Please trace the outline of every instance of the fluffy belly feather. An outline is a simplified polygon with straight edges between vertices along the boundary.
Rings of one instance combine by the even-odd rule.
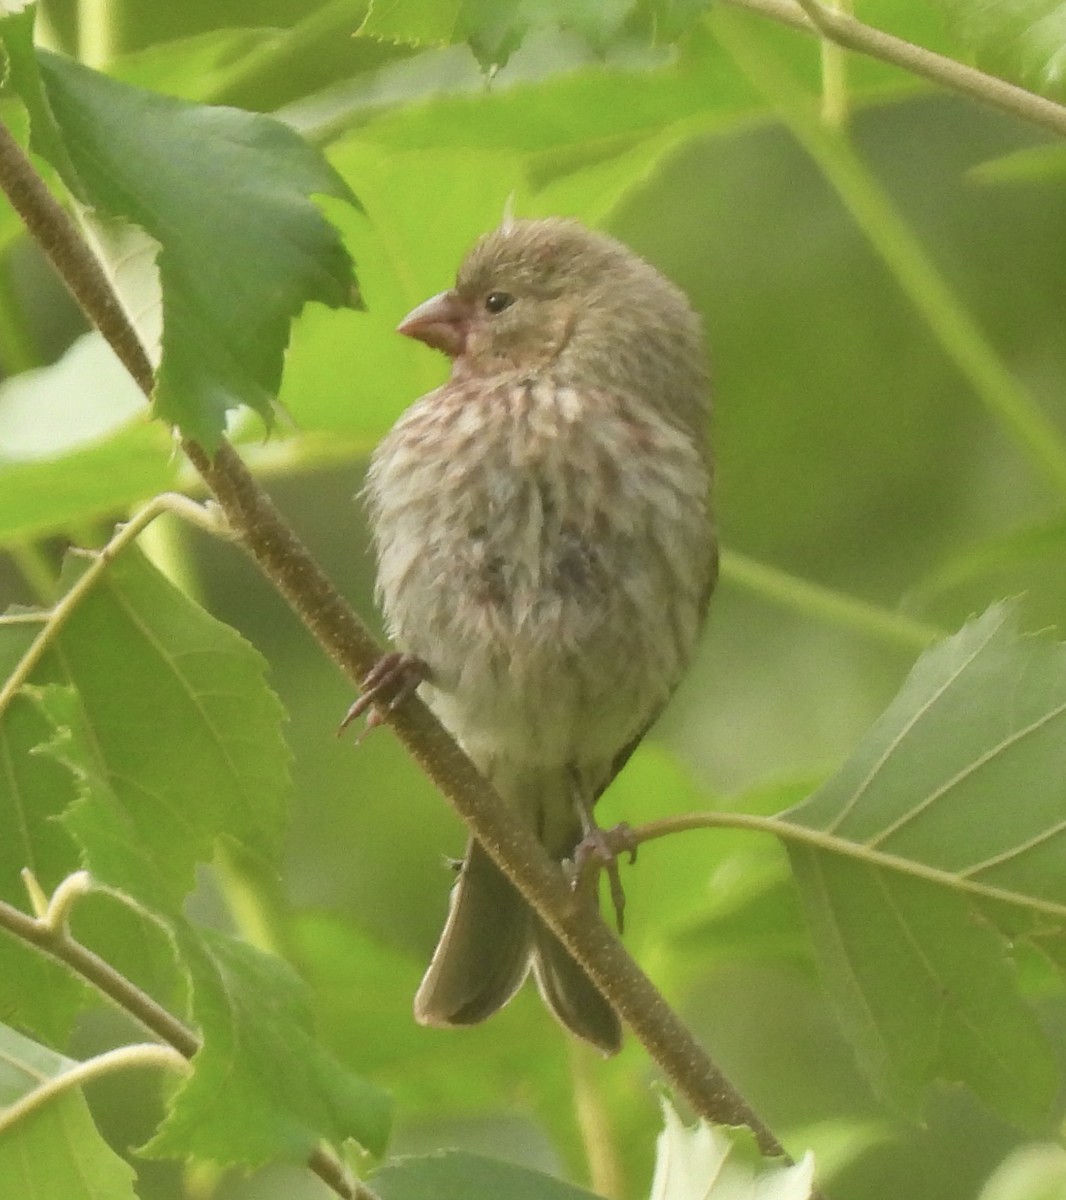
[[[687,438],[658,421],[638,421],[606,404],[593,420],[572,421],[573,397],[565,389],[535,396],[532,407],[452,414],[452,444],[462,444],[465,428],[478,431],[477,454],[420,455],[417,405],[382,445],[372,467],[368,488],[379,559],[379,593],[395,643],[429,663],[433,678],[423,689],[426,701],[485,771],[500,753],[543,766],[576,762],[609,764],[615,753],[642,730],[667,699],[690,656],[711,571],[710,555],[692,549],[709,545],[706,464]]]

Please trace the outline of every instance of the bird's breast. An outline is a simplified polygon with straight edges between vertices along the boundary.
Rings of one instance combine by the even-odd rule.
[[[369,473],[368,492],[379,561],[379,592],[392,634],[401,647],[426,659],[435,675],[439,715],[454,727],[522,726],[544,746],[582,726],[586,741],[599,717],[605,743],[617,742],[622,725],[636,728],[676,683],[695,637],[710,540],[706,466],[684,434],[611,398],[523,380],[487,397],[428,396],[405,416],[381,446]]]

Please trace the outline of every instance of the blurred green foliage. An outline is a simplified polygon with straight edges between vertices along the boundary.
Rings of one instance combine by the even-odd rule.
[[[355,36],[368,6],[352,0],[188,0],[179,6],[59,1],[42,5],[38,35],[124,80],[173,95],[275,112],[319,144],[366,210],[321,201],[355,261],[366,313],[309,305],[294,327],[280,399],[286,411],[270,443],[251,425],[237,435],[299,533],[364,614],[372,614],[371,564],[357,491],[368,450],[407,403],[442,378],[446,364],[391,332],[410,306],[447,285],[464,250],[512,201],[520,216],[564,211],[604,225],[682,285],[705,317],[713,351],[718,518],[725,548],[882,609],[951,630],[1001,596],[1019,595],[1026,627],[1066,626],[1066,512],[1036,457],[990,409],[825,172],[779,116],[816,120],[822,66],[815,40],[728,7],[700,19],[679,45],[648,39],[649,4],[605,38],[584,28],[535,27],[490,81],[469,48]],[[394,1095],[397,1154],[454,1145],[588,1181],[577,1098],[597,1115],[625,1197],[647,1193],[658,1113],[648,1061],[637,1045],[605,1063],[566,1043],[528,991],[485,1027],[446,1033],[414,1026],[409,1003],[443,916],[450,879],[443,857],[461,852],[464,832],[389,733],[378,732],[357,749],[332,734],[351,691],[248,562],[230,546],[171,524],[154,532],[150,552],[181,585],[260,649],[289,717],[287,738],[294,756],[291,815],[281,876],[243,862],[204,872],[190,908],[201,920],[247,929],[248,909],[307,982],[323,1042],[346,1066]],[[784,853],[764,836],[699,831],[651,845],[626,875],[631,923],[626,943],[789,1147],[837,1164],[833,1196],[964,1200],[1025,1137],[946,1084],[933,1090],[919,1127],[872,1094],[821,990]],[[898,69],[856,57],[846,66],[852,112],[847,133],[865,185],[897,214],[993,359],[1065,439],[1066,172],[1044,153],[1047,136],[1020,121],[918,83]],[[920,646],[821,618],[807,606],[753,589],[726,571],[697,660],[665,718],[602,803],[603,823],[716,807],[766,814],[787,808],[832,773],[896,690]],[[50,366],[56,310],[70,341],[81,331],[8,211],[0,211],[0,362],[11,377],[0,397],[0,536],[12,556],[0,586],[25,603],[60,539],[100,539],[108,521],[179,473],[168,438],[117,400],[105,368],[85,367],[81,393]],[[945,1],[869,0],[857,6],[861,18],[958,57],[992,42]],[[147,1139],[143,1112],[157,1092],[137,1077],[93,1091],[103,1132],[119,1148]],[[997,54],[993,65],[1037,86],[1065,50],[1044,18],[1018,63]],[[1023,955],[1020,968],[1061,1059],[1066,1009],[1041,960]],[[183,1195],[178,1169],[138,1163],[143,1200]],[[84,435],[60,439],[63,407],[103,414]],[[253,1194],[291,1197],[308,1184],[264,1174]],[[1023,31],[1028,5],[1003,5],[998,34]],[[88,1021],[70,1053],[91,1053],[103,1035]],[[1038,173],[1001,169],[1021,154],[1052,164]],[[416,31],[432,0],[397,7]],[[224,1178],[220,1198],[251,1194],[248,1182]],[[20,122],[14,100],[2,100],[4,120]]]

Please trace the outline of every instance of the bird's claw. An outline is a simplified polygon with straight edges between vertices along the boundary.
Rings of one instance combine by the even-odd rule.
[[[585,835],[575,849],[573,857],[573,884],[576,890],[588,879],[594,878],[596,870],[603,868],[607,872],[617,928],[621,935],[624,927],[625,894],[621,880],[618,860],[620,855],[628,853],[631,863],[635,862],[638,844],[631,828],[627,823],[623,822],[609,829],[604,829],[592,823],[586,830]]]
[[[390,712],[397,710],[429,676],[429,669],[424,660],[414,655],[393,651],[383,655],[361,681],[361,694],[348,710],[337,731],[338,737],[349,725],[366,714],[366,724],[357,741],[357,745],[375,727],[384,723],[383,709]]]

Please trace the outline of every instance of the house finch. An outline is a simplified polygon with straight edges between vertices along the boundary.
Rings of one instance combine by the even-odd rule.
[[[377,448],[365,486],[378,561],[378,593],[398,652],[383,659],[350,716],[415,687],[513,811],[529,822],[556,861],[571,860],[591,824],[591,808],[662,708],[691,657],[716,571],[716,544],[710,516],[709,392],[700,322],[679,289],[619,242],[567,219],[510,221],[478,242],[461,265],[455,286],[413,309],[398,329],[453,358],[450,380],[412,404]],[[453,892],[447,922],[415,1000],[416,1019],[428,1025],[469,1025],[490,1016],[511,998],[532,966],[542,996],[561,1024],[609,1054],[621,1045],[619,1018],[576,962],[540,921],[477,843],[471,840]]]

